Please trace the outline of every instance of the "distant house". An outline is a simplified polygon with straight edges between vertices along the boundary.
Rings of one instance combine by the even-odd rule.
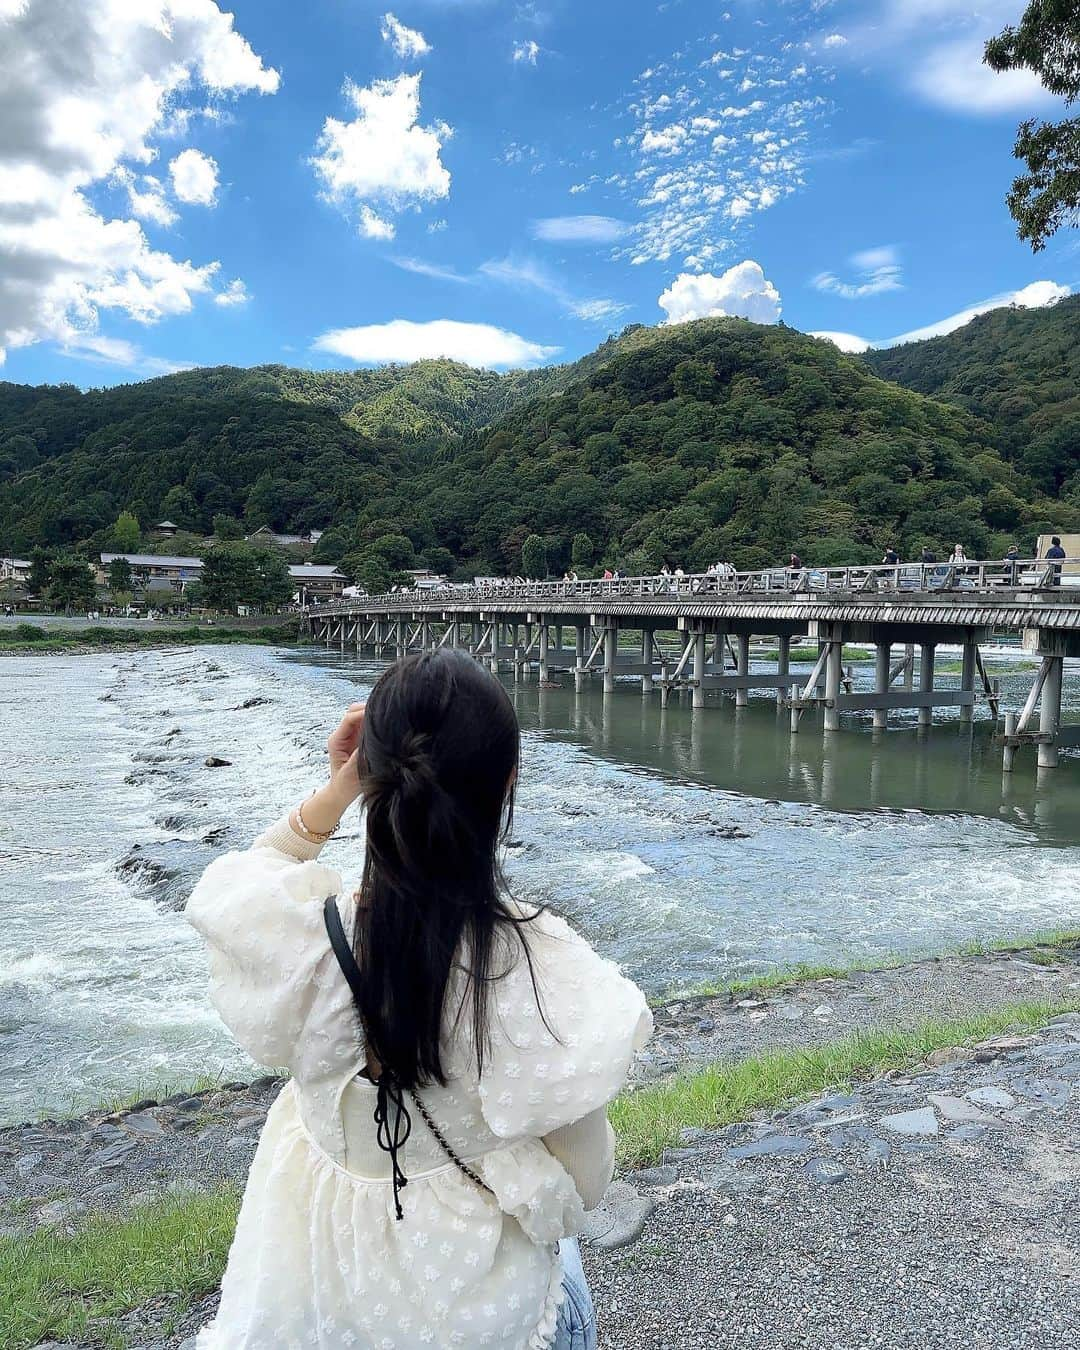
[[[340,597],[346,584],[346,576],[334,565],[300,564],[288,567],[289,575],[296,589],[296,597],[300,604],[324,601]]]
[[[164,537],[171,537],[176,535],[179,529],[178,525],[168,520],[164,520],[156,524],[153,528],[153,532]]]
[[[301,535],[281,534],[274,531],[267,526],[263,526],[250,535],[245,536],[245,542],[257,545],[275,545],[279,547],[289,547],[310,550],[318,541],[323,531],[313,530],[308,535]]]
[[[30,561],[16,558],[0,558],[0,582],[11,582],[22,585],[28,584],[31,569],[32,565]]]
[[[405,569],[405,575],[409,577],[412,586],[416,589],[421,591],[439,589],[445,586],[448,580],[445,574],[432,572],[429,568],[421,569]]]
[[[116,558],[124,558],[130,565],[135,586],[149,595],[156,595],[162,598],[167,595],[178,596],[182,595],[188,583],[199,579],[203,566],[203,560],[197,557],[139,554],[101,553],[99,566],[94,570],[98,584],[103,585],[107,584],[109,564]]]

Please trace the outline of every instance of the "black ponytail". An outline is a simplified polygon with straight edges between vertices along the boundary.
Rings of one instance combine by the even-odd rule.
[[[439,1043],[445,1026],[447,990],[456,961],[464,963],[467,979],[460,1014],[470,1000],[477,1067],[482,1068],[487,1040],[489,987],[495,978],[497,936],[513,929],[524,945],[523,920],[509,910],[498,855],[499,844],[511,824],[521,738],[514,709],[502,685],[469,655],[448,648],[401,660],[382,675],[368,700],[360,754],[361,793],[366,810],[367,853],[359,896],[353,942],[361,974],[357,1005],[372,1056],[406,1088],[446,1082]]]

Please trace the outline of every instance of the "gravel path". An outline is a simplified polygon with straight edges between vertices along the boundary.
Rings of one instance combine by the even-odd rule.
[[[949,1350],[1063,1350],[1080,1340],[1080,1016],[1072,1015],[1037,1036],[988,1042],[977,1060],[960,1054],[953,1063],[908,1076],[890,1075],[856,1092],[695,1138],[661,1167],[629,1178],[654,1208],[634,1246],[612,1251],[585,1249],[606,1350],[711,1350],[715,1347],[754,1346],[756,1350],[868,1350],[873,1347]]]

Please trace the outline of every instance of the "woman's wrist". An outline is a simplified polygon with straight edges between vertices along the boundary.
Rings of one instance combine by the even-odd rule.
[[[292,819],[298,833],[306,839],[322,842],[334,832],[345,812],[356,798],[332,779],[293,810]]]

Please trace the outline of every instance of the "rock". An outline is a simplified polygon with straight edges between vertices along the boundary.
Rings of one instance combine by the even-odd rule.
[[[724,1217],[723,1224],[728,1227],[733,1227],[737,1225],[737,1219],[735,1215],[729,1212]]]
[[[903,1135],[919,1135],[930,1136],[939,1134],[938,1121],[933,1108],[929,1106],[886,1116],[880,1119],[879,1125],[895,1133]]]
[[[1021,1077],[1014,1080],[1012,1085],[1020,1095],[1056,1109],[1061,1109],[1068,1105],[1071,1094],[1071,1087],[1069,1083],[1059,1079]]]
[[[581,1235],[585,1241],[602,1250],[611,1250],[629,1245],[640,1237],[647,1219],[656,1207],[656,1202],[651,1197],[643,1196],[625,1181],[615,1181],[609,1188],[601,1204],[586,1215],[586,1223]]]
[[[766,1007],[766,1001],[758,999],[746,998],[736,1002],[736,1007],[743,1010],[754,1010]]]
[[[87,1165],[91,1167],[104,1168],[111,1168],[119,1166],[136,1148],[136,1140],[128,1138],[109,1144],[91,1153],[87,1159]]]
[[[928,1099],[946,1122],[956,1124],[978,1124],[986,1128],[1000,1127],[1001,1122],[995,1117],[986,1113],[972,1103],[961,1098],[944,1094],[930,1094]]]
[[[830,1019],[834,1016],[834,1008],[826,1002],[819,1005],[812,1010],[812,1015],[823,1020]]]
[[[725,1152],[728,1159],[739,1159],[763,1156],[796,1156],[810,1151],[813,1147],[813,1142],[803,1137],[794,1135],[775,1134],[766,1136],[743,1145],[730,1148]]]
[[[70,1183],[67,1178],[51,1172],[37,1172],[32,1178],[34,1187],[41,1193],[46,1193],[68,1188]]]
[[[57,1227],[66,1224],[85,1210],[85,1206],[72,1199],[59,1199],[42,1206],[36,1213],[35,1218],[39,1225],[49,1227]]]
[[[749,1172],[743,1172],[730,1163],[717,1163],[705,1167],[700,1174],[699,1181],[707,1189],[730,1196],[760,1190],[763,1184],[761,1178]]]
[[[29,1153],[15,1158],[14,1170],[19,1177],[27,1177],[43,1160],[43,1155],[39,1153]]]
[[[204,761],[204,766],[209,768],[224,767],[232,767],[232,762],[220,757],[213,755],[209,755]]]
[[[121,1124],[123,1129],[140,1138],[149,1138],[163,1135],[164,1131],[160,1121],[148,1112],[134,1112],[123,1118]]]
[[[652,1168],[643,1169],[628,1175],[627,1180],[636,1186],[664,1186],[672,1184],[678,1179],[678,1169],[671,1163]]]
[[[968,1100],[980,1106],[999,1108],[1007,1108],[1015,1105],[1015,1098],[1003,1089],[991,1086],[969,1090],[965,1095]]]
[[[832,1159],[818,1157],[810,1160],[803,1166],[803,1171],[807,1178],[817,1184],[826,1185],[837,1184],[847,1179],[850,1175],[849,1171],[840,1163]]]
[[[974,1050],[978,1052],[985,1051],[994,1052],[995,1057],[1013,1051],[1027,1048],[1039,1043],[1039,1035],[1017,1036],[1004,1035],[987,1039],[975,1044]]]
[[[226,1151],[233,1152],[245,1149],[256,1149],[258,1141],[250,1136],[234,1136],[227,1140],[225,1146]]]
[[[785,1003],[777,1006],[776,1011],[779,1017],[784,1020],[793,1021],[801,1020],[805,1015],[805,1010],[797,1005],[789,1003]]]
[[[965,1047],[946,1047],[934,1050],[926,1056],[925,1063],[933,1067],[943,1066],[974,1061],[975,1051]]]
[[[868,1161],[878,1163],[883,1166],[890,1160],[892,1151],[889,1143],[881,1139],[873,1139],[868,1142],[865,1155]]]
[[[973,1142],[984,1139],[989,1130],[989,1125],[978,1123],[965,1123],[957,1126],[949,1135],[950,1140],[959,1140]],[[1001,1123],[995,1120],[995,1124]]]

